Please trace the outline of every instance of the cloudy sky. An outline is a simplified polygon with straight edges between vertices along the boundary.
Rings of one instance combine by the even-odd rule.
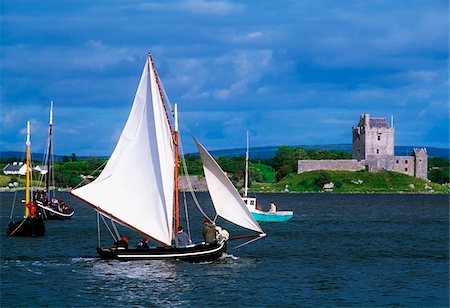
[[[449,5],[447,0],[370,0],[215,1],[197,0],[175,1],[114,0],[106,1],[23,1],[3,0],[1,4],[1,83],[0,150],[24,150],[26,120],[32,121],[32,151],[44,151],[50,101],[54,100],[55,154],[110,155],[127,118],[148,52],[152,52],[158,71],[170,100],[179,104],[181,128],[186,153],[194,150],[189,134],[194,134],[209,150],[245,147],[245,132],[249,129],[251,146],[302,145],[351,143],[351,127],[357,123],[360,114],[368,113],[375,117],[395,117],[396,145],[449,147]]]

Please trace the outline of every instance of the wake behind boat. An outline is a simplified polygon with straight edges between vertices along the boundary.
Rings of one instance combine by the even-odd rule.
[[[102,259],[136,260],[171,259],[180,259],[192,262],[211,261],[218,259],[226,250],[227,242],[231,239],[228,232],[216,225],[216,219],[220,217],[243,228],[253,231],[253,235],[246,235],[250,242],[266,235],[252,216],[231,182],[212,157],[200,143],[194,138],[201,157],[207,183],[216,214],[214,219],[209,218],[194,198],[198,208],[205,218],[205,228],[208,232],[203,242],[191,244],[190,230],[187,234],[189,241],[181,245],[176,244],[180,232],[178,189],[178,178],[180,158],[179,152],[181,141],[179,137],[177,104],[172,109],[156,70],[150,53],[146,62],[128,119],[117,144],[103,171],[94,181],[82,187],[72,190],[72,194],[96,209],[98,219],[99,241],[97,252]],[[126,238],[121,239],[116,227],[116,223],[126,226],[159,243],[160,247],[150,247],[145,243],[145,248],[129,248]],[[100,236],[100,217],[116,242],[112,247],[102,247]],[[181,155],[184,171],[188,170]],[[110,220],[111,227],[105,222],[105,217]],[[129,170],[135,170],[131,179]],[[187,226],[190,226],[186,212]],[[173,111],[173,115],[166,110]]]

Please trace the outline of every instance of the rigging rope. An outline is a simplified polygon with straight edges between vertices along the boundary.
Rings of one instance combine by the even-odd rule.
[[[97,225],[98,233],[97,231],[98,235],[97,233],[98,239],[98,247],[101,247],[101,241],[100,226],[100,214],[97,210]]]
[[[112,218],[111,219],[111,223],[116,234],[117,238],[120,238],[120,235],[116,226]]]
[[[17,227],[17,228],[12,231],[9,236],[11,237],[23,224],[26,220],[27,218],[25,217],[22,221]]]
[[[17,194],[18,191],[16,189],[14,193],[13,204],[11,210],[10,216],[9,219],[12,220],[13,214],[14,211]],[[23,161],[25,157],[24,158],[25,154],[23,152],[22,154],[21,161]],[[18,177],[18,182],[16,183],[20,183],[20,177]]]
[[[229,250],[235,250],[240,248],[253,242],[263,238],[264,237],[258,237],[256,238],[255,238],[244,243],[234,247]]]
[[[107,224],[105,220],[103,215],[101,215],[101,217],[105,225],[108,230],[114,241],[117,241],[117,239],[115,238],[113,233]]]
[[[185,175],[186,181],[188,185],[188,188],[194,201],[194,202],[201,213],[204,217],[211,221],[212,221],[209,217],[204,211],[200,205],[198,200],[194,192],[192,185],[190,181],[186,163],[184,156],[183,150],[181,144],[181,137],[179,140],[181,152],[181,154],[183,169]]]
[[[184,201],[184,205],[186,218],[186,222],[187,226],[186,226],[188,233],[188,237],[190,241],[191,239],[191,233],[189,220],[189,216],[188,212],[187,203],[186,195],[185,191],[183,191]]]
[[[107,159],[103,164],[102,164],[95,170],[90,174],[88,175],[90,176],[94,174],[96,172],[101,168],[105,166],[108,161]],[[86,178],[73,188],[72,190],[78,188],[81,184],[85,182],[87,177]]]

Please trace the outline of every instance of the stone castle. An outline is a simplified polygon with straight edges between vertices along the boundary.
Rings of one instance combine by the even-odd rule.
[[[426,148],[415,148],[410,156],[394,156],[394,127],[387,122],[385,118],[370,118],[369,114],[360,115],[360,120],[357,126],[353,127],[352,132],[352,155],[353,159],[349,160],[298,160],[298,173],[315,170],[336,170],[347,171],[368,170],[369,172],[384,171],[395,171],[419,178],[427,179],[428,159]]]

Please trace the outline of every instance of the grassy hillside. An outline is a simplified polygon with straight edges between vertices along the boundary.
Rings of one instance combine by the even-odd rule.
[[[450,193],[450,189],[441,185],[395,172],[385,172],[371,173],[364,171],[355,172],[343,171],[318,171],[307,172],[300,174],[290,174],[277,183],[269,184],[253,184],[250,190],[264,192],[279,191],[302,192],[324,192],[323,185],[330,182],[334,182],[334,187],[332,191],[338,193],[366,193],[370,192],[379,193],[392,193],[396,192],[419,193],[439,192],[440,193]]]

